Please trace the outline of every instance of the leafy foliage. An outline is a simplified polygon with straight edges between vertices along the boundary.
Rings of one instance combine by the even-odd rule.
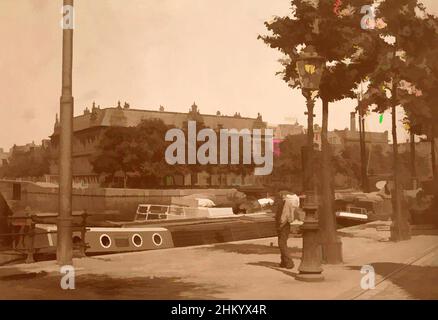
[[[362,105],[365,109],[370,105],[376,105],[375,111],[382,112],[394,104],[403,106],[407,115],[406,122],[410,123],[410,128],[417,134],[428,134],[430,124],[437,115],[436,107],[438,98],[436,94],[438,65],[436,59],[438,47],[438,23],[436,17],[427,13],[425,8],[418,0],[386,0],[378,6],[377,13],[386,23],[386,27],[378,31],[377,59],[376,67],[370,75],[370,86]]]
[[[120,176],[125,179],[125,187],[129,179],[133,181],[137,180],[138,183],[146,185],[155,184],[169,173],[170,169],[163,156],[167,145],[163,138],[166,132],[169,128],[160,120],[144,120],[136,127],[111,127],[106,130],[103,137],[100,141],[98,152],[92,161],[93,168],[96,173],[106,175],[110,180],[114,180],[115,177]]]
[[[317,7],[311,2],[303,0],[294,0],[292,4],[292,15],[285,17],[277,17],[271,22],[266,22],[265,26],[271,34],[259,37],[271,47],[278,50],[284,54],[285,58],[281,60],[284,69],[279,73],[291,88],[300,88],[298,73],[295,66],[301,49],[305,46],[312,44],[316,50],[328,63],[320,85],[320,97],[330,102],[356,96],[352,90],[374,68],[375,56],[375,47],[374,35],[361,29],[360,24],[362,16],[360,10],[362,6],[372,4],[371,0],[357,0],[343,1],[341,12],[349,12],[342,15],[335,13],[333,9],[333,1],[321,0]]]
[[[281,184],[283,188],[295,190],[301,190],[301,181],[303,173],[301,155],[301,147],[306,146],[306,137],[303,135],[287,136],[280,146],[281,151],[279,156],[275,158],[273,174],[273,180]],[[360,148],[359,143],[344,145],[335,152],[331,158],[330,164],[334,172],[335,186],[338,188],[359,188],[361,179],[360,156]],[[368,173],[373,180],[382,180],[391,175],[392,169],[392,149],[378,145],[368,146],[367,147],[367,159],[369,159],[369,163],[367,163]],[[409,151],[400,153],[400,174],[404,186],[410,187],[411,171],[410,173],[411,160]],[[424,178],[430,177],[431,173],[427,154],[423,154],[417,153],[416,158],[417,176]],[[320,152],[316,152],[315,165],[317,168],[321,161]]]
[[[26,177],[37,178],[49,173],[49,166],[50,154],[48,148],[39,147],[33,148],[27,151],[22,151],[15,147],[13,147],[12,154],[9,163],[1,167],[0,168],[0,177],[17,178],[21,178]]]

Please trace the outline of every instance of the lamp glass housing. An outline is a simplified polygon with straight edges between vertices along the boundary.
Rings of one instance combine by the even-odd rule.
[[[300,82],[302,89],[313,91],[319,90],[319,88],[325,64],[325,59],[319,56],[315,50],[313,46],[308,46],[301,52],[300,57],[297,62],[296,66],[299,77]]]

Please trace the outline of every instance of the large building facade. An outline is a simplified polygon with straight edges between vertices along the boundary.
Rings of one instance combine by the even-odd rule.
[[[73,118],[73,152],[72,157],[73,165],[73,183],[77,186],[96,186],[101,184],[101,177],[93,171],[91,162],[97,151],[99,143],[107,128],[114,126],[133,127],[148,119],[161,119],[165,124],[178,128],[186,128],[188,121],[194,121],[206,127],[213,129],[235,129],[239,130],[246,129],[263,129],[267,127],[260,114],[255,118],[242,117],[238,112],[232,116],[223,115],[218,111],[215,115],[201,114],[195,102],[187,113],[165,111],[163,106],[156,110],[133,109],[126,103],[122,106],[120,101],[116,107],[101,108],[93,103],[92,108],[85,108],[82,115]],[[51,182],[57,182],[59,169],[58,162],[60,125],[57,116],[51,139],[53,160],[50,167],[50,178]],[[179,185],[202,185],[216,184],[214,179],[224,180],[217,177],[210,177],[205,173],[200,173],[196,179],[170,179],[170,184]],[[224,184],[231,185],[247,184],[243,177],[227,177]]]

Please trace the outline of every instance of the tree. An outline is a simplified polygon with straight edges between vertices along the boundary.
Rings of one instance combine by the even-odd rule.
[[[143,179],[143,184],[147,186],[155,186],[165,177],[172,174],[179,173],[181,168],[177,166],[172,166],[167,163],[164,156],[166,148],[168,147],[169,143],[165,142],[164,139],[166,133],[171,127],[164,124],[163,120],[155,119],[143,120],[137,127],[136,137],[141,150],[141,154],[140,175]]]
[[[295,67],[300,50],[304,46],[313,45],[318,53],[325,58],[328,63],[326,72],[324,72],[319,92],[323,104],[322,141],[322,168],[320,178],[321,182],[319,187],[322,197],[319,209],[319,216],[324,260],[329,263],[342,263],[341,243],[336,234],[336,224],[334,212],[334,192],[332,174],[330,164],[330,147],[328,141],[328,121],[329,103],[346,98],[354,96],[352,89],[373,69],[374,35],[361,31],[361,16],[360,11],[363,5],[370,5],[373,1],[361,0],[343,1],[341,5],[334,8],[334,2],[329,0],[313,1],[296,0],[292,2],[292,15],[285,17],[277,17],[271,22],[264,23],[272,35],[259,37],[271,47],[279,50],[287,56],[282,61],[284,68],[281,74],[292,89],[300,87],[299,78]]]
[[[384,28],[376,33],[379,35],[377,55],[377,63],[375,69],[370,75],[370,82],[365,105],[377,104],[376,110],[382,112],[387,109],[391,109],[392,117],[393,159],[393,172],[394,186],[392,191],[393,209],[392,239],[397,240],[405,240],[410,238],[410,231],[406,216],[402,211],[402,199],[400,179],[399,175],[400,169],[398,150],[396,107],[401,106],[407,108],[409,102],[419,108],[423,114],[428,114],[424,107],[419,107],[418,103],[423,94],[419,87],[420,82],[419,70],[424,69],[420,49],[424,49],[423,45],[432,39],[436,39],[434,27],[428,25],[428,21],[420,18],[418,12],[426,15],[424,6],[416,0],[386,0],[378,5],[378,14],[385,23]],[[414,108],[410,108],[411,114],[419,114]]]
[[[279,144],[280,154],[275,156],[272,176],[274,181],[273,189],[290,189],[294,191],[300,190],[304,191],[303,184],[303,173],[302,148],[306,146],[306,135],[302,134],[303,135],[289,135]]]
[[[307,143],[305,135],[292,135],[287,137],[280,143],[280,154],[275,160],[273,174],[274,179],[283,182],[288,181],[290,186],[284,186],[285,189],[300,190],[305,191],[301,183],[304,178],[302,152],[302,147],[305,147]],[[331,155],[330,165],[333,170],[334,178],[334,183],[336,187],[345,188],[352,188],[357,187],[360,176],[358,164],[359,162],[357,146],[346,146],[337,152]],[[316,150],[314,153],[314,167],[319,171],[322,164],[321,152]]]
[[[286,137],[280,144],[280,153],[276,157],[274,163],[274,169],[272,175],[272,180],[269,185],[270,188],[298,191],[303,191],[302,184],[303,175],[301,153],[301,148],[306,145],[306,137],[303,133],[302,135],[291,135]],[[330,164],[334,172],[334,183],[337,188],[344,189],[358,189],[361,182],[360,147],[356,144],[347,144],[337,148],[337,152],[332,155]],[[367,160],[366,164],[367,172],[374,182],[387,179],[391,174],[392,170],[392,152],[382,145],[376,145],[370,144],[368,152],[370,156]],[[407,151],[400,153],[400,174],[402,184],[408,187],[412,179],[411,162],[411,153]],[[428,159],[424,156],[420,154],[416,156],[416,164],[418,177],[426,177],[429,173],[429,168],[427,164]],[[316,151],[315,158],[315,168],[321,167],[321,153]]]
[[[15,145],[12,150],[12,154],[9,163],[4,166],[0,167],[0,176],[14,178],[37,178],[49,173],[49,162],[50,156],[48,148],[40,147],[38,146],[26,151],[19,150]]]
[[[128,186],[129,179],[134,180],[136,179],[147,185],[154,185],[169,172],[168,166],[163,157],[167,145],[164,141],[163,137],[169,128],[160,120],[144,120],[136,127],[111,127],[106,130],[99,144],[99,150],[92,161],[93,168],[96,173],[111,177],[112,182],[119,173],[123,178],[123,184],[125,188]]]
[[[365,122],[366,112],[360,106],[360,100],[357,109],[358,109],[359,119],[359,138],[360,152],[361,158],[360,156],[361,170],[361,187],[364,192],[370,192],[369,181],[367,171],[367,158],[366,137],[366,133]],[[360,99],[362,98],[362,82],[360,85]]]
[[[400,92],[400,97],[406,113],[406,122],[410,131],[414,134],[419,135],[426,135],[431,144],[431,155],[434,183],[437,186],[437,174],[435,156],[435,138],[438,134],[437,129],[435,124],[438,120],[438,96],[435,91],[438,86],[438,62],[436,58],[438,55],[438,18],[427,13],[422,5],[418,4],[422,9],[423,18],[417,21],[420,26],[416,26],[417,37],[418,35],[418,30],[421,30],[422,40],[429,45],[419,48],[412,48],[409,52],[419,63],[410,65],[410,74],[406,76],[409,78],[410,83],[414,83],[420,90],[415,91],[414,88],[407,83],[403,84],[405,89]],[[419,92],[422,94],[414,94]]]

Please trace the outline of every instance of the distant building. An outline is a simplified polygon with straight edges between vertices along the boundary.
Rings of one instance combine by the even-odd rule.
[[[328,142],[337,149],[342,148],[346,146],[354,145],[358,146],[360,142],[360,133],[357,129],[356,122],[356,113],[352,112],[350,120],[350,129],[328,131]],[[373,132],[365,131],[365,143],[368,145],[381,145],[385,149],[388,145],[389,140],[388,137],[388,131],[382,132]],[[321,149],[321,127],[315,124],[314,133],[314,143],[318,145],[319,149]]]
[[[281,124],[274,126],[270,126],[268,127],[274,130],[274,139],[278,139],[281,140],[285,139],[288,135],[295,135],[304,134],[305,130],[303,126],[297,123],[293,124]]]
[[[42,140],[41,144],[37,144],[34,142],[23,145],[16,145],[12,146],[7,154],[0,148],[0,166],[3,166],[7,164],[14,164],[12,170],[8,170],[2,173],[6,177],[18,179],[30,179],[33,181],[47,181],[46,175],[48,172],[48,157],[50,150],[50,140],[46,139]]]
[[[92,157],[96,154],[99,143],[106,129],[113,126],[133,127],[141,123],[142,120],[151,119],[161,119],[166,125],[170,125],[179,128],[187,128],[187,121],[195,121],[202,124],[206,127],[213,129],[235,129],[239,130],[246,129],[262,129],[267,127],[260,114],[255,118],[244,117],[237,113],[233,116],[222,115],[219,111],[214,115],[205,114],[201,114],[195,102],[187,113],[165,111],[163,105],[157,110],[152,110],[132,109],[126,101],[122,107],[120,101],[116,107],[101,108],[93,103],[91,109],[85,108],[83,115],[74,117],[73,124],[73,179],[75,184],[90,185],[99,185],[101,181],[99,176],[93,170],[91,163]],[[59,151],[59,136],[60,130],[58,118],[57,116],[54,127],[54,131],[51,137],[52,147],[52,153],[54,157],[50,167],[53,182],[57,182],[58,169],[57,155]],[[191,185],[193,184],[208,185],[207,181],[211,178],[206,176],[202,172],[194,183],[185,179],[169,177],[168,184],[182,185],[187,184]],[[227,178],[227,184],[238,184],[243,182],[237,178]]]
[[[280,145],[281,143],[287,136],[292,135],[300,135],[305,133],[305,130],[303,126],[298,124],[298,122],[294,123],[296,124],[287,124],[271,125],[267,128],[274,130],[274,154],[279,157],[280,151]]]
[[[8,152],[4,152],[4,149],[2,148],[0,148],[0,167],[8,164],[9,154]]]
[[[34,140],[32,143],[30,143],[23,145],[14,145],[14,146],[10,148],[10,155],[12,155],[14,153],[24,153],[35,150],[36,149],[42,146],[35,144]]]
[[[24,153],[32,151],[37,151],[49,148],[51,144],[51,140],[49,139],[43,139],[39,145],[34,142],[23,145],[14,145],[10,150],[9,154],[11,157],[13,153]]]

